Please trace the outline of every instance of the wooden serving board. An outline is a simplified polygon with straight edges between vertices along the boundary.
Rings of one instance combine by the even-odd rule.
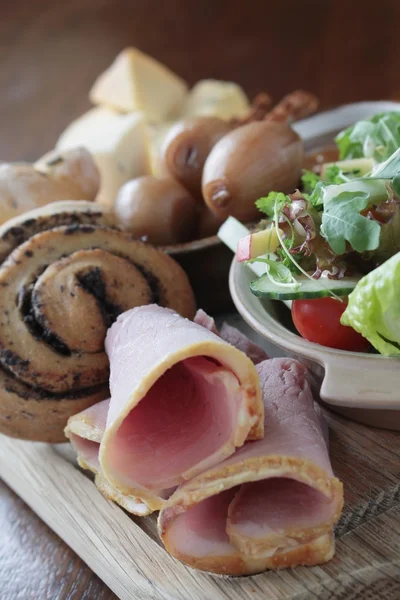
[[[330,432],[330,452],[334,472],[344,482],[345,510],[336,529],[337,544],[336,555],[328,564],[316,567],[305,567],[239,578],[220,577],[191,570],[169,556],[158,539],[155,515],[144,518],[132,517],[106,499],[98,492],[90,478],[77,467],[72,449],[68,444],[56,446],[20,441],[0,436],[0,476],[88,565],[122,600],[375,600],[400,600],[400,433],[366,427],[326,411]],[[255,339],[255,334],[249,331],[240,319],[230,317],[230,321]],[[278,353],[273,347],[266,347],[271,356]]]
[[[158,541],[155,516],[135,519],[102,497],[90,479],[76,466],[71,448],[67,444],[58,446],[20,441],[0,436],[0,476],[89,566],[122,600],[144,599],[149,600],[306,600],[311,599],[328,600],[400,600],[400,434],[366,427],[329,413],[328,418],[331,436],[331,456],[335,472],[344,481],[346,503],[344,513],[337,527],[337,551],[333,560],[320,567],[300,568],[239,578],[216,577],[189,569],[169,556]]]

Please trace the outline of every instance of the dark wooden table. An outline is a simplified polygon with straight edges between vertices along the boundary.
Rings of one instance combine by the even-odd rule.
[[[50,0],[0,0],[0,160],[29,160],[37,158],[52,147],[59,134],[70,121],[89,107],[87,93],[94,79],[124,46],[134,45],[162,60],[191,83],[200,78],[212,77],[238,81],[250,95],[266,89],[277,99],[287,92],[300,87],[315,92],[320,98],[323,107],[352,101],[393,97],[399,92],[400,54],[400,2],[396,0],[374,2],[354,0],[282,0],[277,2],[233,0],[71,0],[62,3]],[[70,600],[85,599],[108,600],[115,597],[97,577],[4,484],[0,481],[0,600]],[[385,445],[385,452],[399,442],[399,436],[389,433],[383,436],[365,428],[371,452],[379,453]],[[391,500],[391,507],[399,501],[398,490]]]

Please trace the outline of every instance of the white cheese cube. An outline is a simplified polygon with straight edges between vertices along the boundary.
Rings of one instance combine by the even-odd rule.
[[[98,77],[90,92],[90,100],[95,104],[108,106],[124,112],[142,111],[150,121],[161,121],[166,119],[181,108],[187,95],[187,85],[183,80],[166,67],[154,59],[134,48],[127,48],[120,53],[108,69]]]
[[[184,109],[184,116],[198,116],[202,115],[209,116],[216,116],[227,120],[233,117],[241,117],[247,115],[250,109],[250,104],[248,99],[242,88],[235,83],[209,79],[199,81],[192,89],[189,94]]]
[[[172,126],[174,126],[176,122],[165,122],[167,123],[153,124],[149,124],[147,128],[149,143],[150,166],[151,174],[157,177],[168,177],[170,175],[161,158],[162,154],[163,144]]]
[[[100,172],[101,180],[99,193],[96,200],[107,206],[112,206],[119,188],[129,180],[150,173],[149,145],[144,118],[140,112],[128,114],[120,114],[106,108],[94,108],[71,123],[61,135],[56,146],[58,150],[67,150],[81,146],[85,147],[92,155]]]

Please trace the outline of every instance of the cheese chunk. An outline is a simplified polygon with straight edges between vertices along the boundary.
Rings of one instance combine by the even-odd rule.
[[[100,172],[101,179],[100,190],[96,200],[107,206],[112,206],[119,188],[130,179],[150,173],[149,146],[144,117],[140,112],[129,114],[120,114],[106,108],[94,108],[70,124],[60,137],[57,143],[57,149],[63,151],[82,146],[91,153]]]
[[[232,82],[228,82],[209,79],[200,81],[193,87],[188,96],[184,109],[184,116],[197,116],[201,115],[212,116],[216,116],[227,120],[233,117],[241,117],[247,115],[250,109],[250,104],[246,95],[240,86]]]
[[[149,143],[150,166],[151,174],[157,177],[167,177],[171,175],[163,163],[162,156],[163,143],[172,127],[175,125],[175,122],[164,122],[166,123],[154,124],[149,124],[147,128]]]
[[[187,94],[187,85],[183,80],[163,65],[154,59],[134,48],[127,48],[120,53],[108,69],[98,77],[90,92],[90,100],[95,104],[108,106],[124,112],[142,111],[149,120],[156,121],[161,121],[166,119],[181,108]]]

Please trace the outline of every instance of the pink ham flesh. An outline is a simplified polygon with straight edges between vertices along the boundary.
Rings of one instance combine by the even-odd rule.
[[[301,529],[320,526],[331,515],[331,506],[324,495],[303,483],[284,478],[272,478],[263,481],[236,486],[213,496],[201,502],[180,515],[171,523],[168,535],[172,539],[179,540],[179,552],[197,557],[225,555],[233,556],[237,549],[231,544],[226,525],[229,509],[231,521],[230,534],[250,536],[257,539],[272,533],[280,535],[283,529],[289,527]]]
[[[230,542],[229,536],[226,531],[226,521],[229,506],[235,494],[235,489],[229,489],[203,501],[179,516],[170,524],[169,535],[172,539],[179,540],[179,550],[184,554],[193,555],[195,550],[196,557],[213,556],[233,554],[235,551]]]
[[[99,453],[100,443],[95,442],[84,438],[75,434],[69,433],[69,438],[72,444],[75,449],[80,460],[91,470],[96,472],[100,472],[100,466],[98,457]]]
[[[212,457],[224,443],[228,442],[235,420],[240,397],[238,383],[233,374],[204,357],[196,357],[184,361],[175,365],[162,375],[142,400],[130,413],[118,430],[115,441],[110,450],[110,458],[116,471],[124,478],[131,479],[150,489],[169,488],[181,482],[182,475],[194,465]]]
[[[152,512],[139,498],[128,496],[122,494],[107,482],[103,476],[99,459],[99,453],[101,440],[105,430],[110,399],[106,399],[74,416],[69,419],[65,432],[67,436],[70,440],[77,453],[78,463],[84,468],[88,468],[96,474],[95,483],[98,488],[105,497],[119,504],[126,510],[141,517]]]
[[[261,382],[265,407],[265,437],[261,440],[247,443],[222,463],[177,489],[160,515],[159,524],[161,534],[168,550],[189,565],[198,566],[196,561],[202,560],[200,567],[218,572],[226,572],[234,568],[240,570],[234,574],[245,573],[247,568],[228,561],[242,557],[268,561],[274,555],[288,552],[304,543],[319,539],[321,535],[330,534],[342,508],[342,488],[340,482],[333,476],[319,410],[315,408],[304,365],[290,359],[272,359],[257,366]],[[313,557],[306,552],[303,559],[296,557],[296,564],[315,564],[326,559],[326,552]],[[203,563],[206,556],[219,558],[219,562]],[[196,504],[193,499],[198,494],[205,499]],[[324,479],[324,493],[317,488]]]
[[[279,533],[286,529],[302,531],[323,525],[332,514],[332,506],[330,501],[320,492],[305,484],[290,478],[272,478],[242,485],[230,507],[230,533],[241,534],[258,539],[272,533]]]

